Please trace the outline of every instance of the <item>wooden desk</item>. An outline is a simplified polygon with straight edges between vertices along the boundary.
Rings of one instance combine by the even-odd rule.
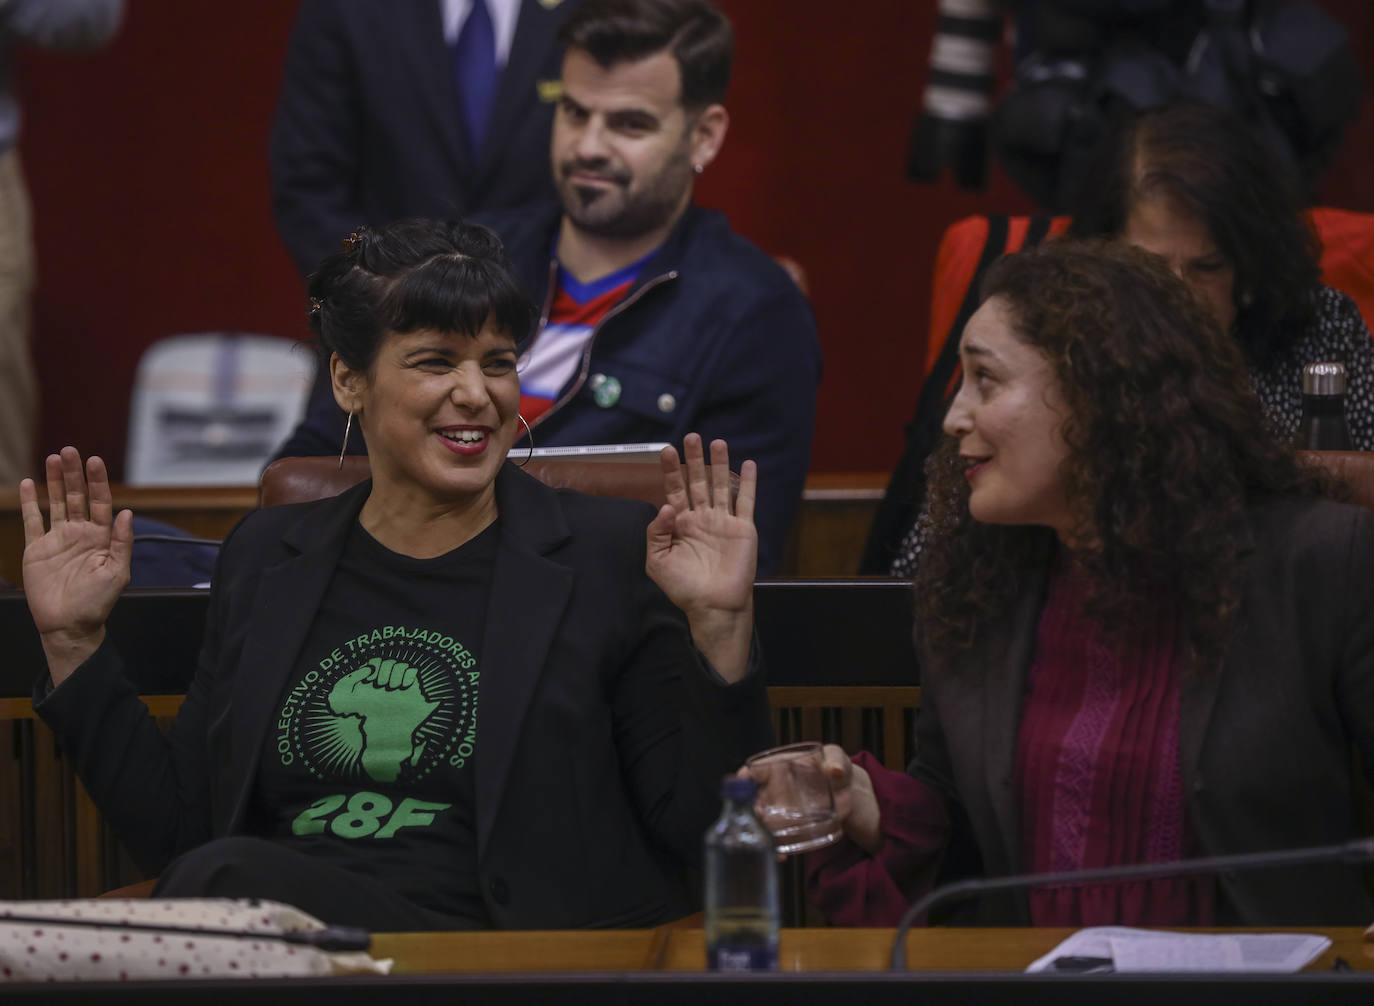
[[[837,473],[812,473],[807,479],[790,538],[783,568],[783,575],[803,577],[850,576],[857,573],[869,530],[890,476],[885,472],[841,472]]]
[[[706,938],[702,929],[664,928],[658,930],[376,934],[371,954],[394,959],[395,974],[484,973],[703,971]],[[911,931],[908,938],[908,961],[913,972],[1019,972],[1075,931],[1061,928],[1001,928],[955,929],[938,927]],[[783,930],[780,942],[780,970],[790,972],[886,972],[893,929],[808,928]],[[1331,937],[1333,946],[1307,968],[1308,972],[1328,972],[1338,956],[1355,970],[1369,972],[1374,982],[1374,944],[1365,943],[1361,928],[1298,928],[1293,930]],[[1236,931],[1274,932],[1274,928]]]
[[[587,930],[553,931],[392,933],[374,934],[371,955],[375,958],[392,958],[394,974],[580,972],[639,972],[659,970],[668,947],[671,931],[665,928],[648,930]]]
[[[789,543],[785,573],[800,576],[848,576],[856,572],[868,530],[887,481],[887,473],[861,472],[857,473],[816,473],[809,476]],[[222,539],[239,519],[257,506],[257,487],[132,487],[115,485],[113,489],[115,508],[130,508],[138,515],[177,526],[197,537]],[[18,584],[23,545],[22,524],[19,517],[17,487],[4,487],[0,489],[0,577]]]
[[[136,515],[161,521],[183,529],[195,537],[222,539],[237,522],[257,505],[257,487],[191,487],[183,488],[149,487],[140,488],[115,485],[112,489],[116,511],[125,508],[132,509]],[[23,531],[19,511],[17,486],[0,488],[0,577],[19,584],[23,545]],[[40,500],[45,495],[40,487]]]
[[[782,937],[783,971],[739,975],[704,972],[703,934],[700,930],[486,933],[384,934],[375,937],[373,954],[396,960],[390,976],[0,986],[6,1006],[53,1003],[146,1006],[202,1004],[321,1006],[392,1003],[414,1006],[573,1004],[580,1006],[792,1006],[796,1004],[887,1006],[1025,1006],[1079,1004],[1213,1006],[1226,998],[1242,1003],[1367,1005],[1374,1000],[1374,965],[1357,929],[1305,930],[1332,936],[1333,949],[1300,975],[1168,976],[1022,974],[1024,965],[1052,947],[1068,930],[928,930],[912,933],[908,946],[913,963],[928,962],[926,969],[896,974],[885,969],[891,930],[786,930]],[[1337,954],[1358,970],[1326,971]]]

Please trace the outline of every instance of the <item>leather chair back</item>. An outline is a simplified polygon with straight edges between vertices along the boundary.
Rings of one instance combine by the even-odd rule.
[[[593,495],[640,500],[658,507],[665,503],[661,465],[657,460],[643,461],[586,460],[574,458],[542,458],[529,461],[524,470],[552,488],[566,488]],[[370,477],[370,463],[366,456],[347,456],[341,469],[337,458],[325,457],[283,458],[272,463],[262,474],[259,490],[259,507],[315,500],[335,495]],[[738,477],[730,472],[732,499],[738,488]]]

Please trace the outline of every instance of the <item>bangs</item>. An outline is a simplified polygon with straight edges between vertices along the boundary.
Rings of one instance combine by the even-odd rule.
[[[379,320],[383,329],[401,333],[430,329],[473,337],[479,334],[490,320],[498,329],[509,334],[517,346],[526,342],[532,333],[536,314],[532,301],[507,270],[488,260],[451,253],[436,256],[395,280],[380,303]]]

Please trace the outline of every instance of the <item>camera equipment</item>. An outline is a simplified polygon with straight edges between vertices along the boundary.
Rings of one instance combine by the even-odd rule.
[[[1297,168],[1309,189],[1334,156],[1345,130],[1357,113],[1362,80],[1343,26],[1306,0],[1024,0],[1010,5],[1018,31],[1018,57],[1012,84],[987,125],[997,14],[990,0],[941,0],[924,111],[913,134],[909,171],[912,177],[932,181],[946,164],[952,164],[961,185],[980,186],[985,175],[982,152],[989,143],[1007,172],[1026,192],[1051,211],[1065,210],[1090,164],[1090,152],[1122,116],[1178,99],[1200,100],[1235,111],[1266,136],[1275,150]]]

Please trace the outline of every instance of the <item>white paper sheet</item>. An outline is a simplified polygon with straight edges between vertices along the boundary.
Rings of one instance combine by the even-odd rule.
[[[1078,931],[1028,967],[1027,972],[1080,973],[1204,972],[1257,973],[1295,973],[1303,968],[1330,947],[1330,940],[1323,936],[1283,933],[1229,933],[1225,934],[1179,933],[1121,927],[1096,927]],[[1060,966],[1054,962],[1066,959]]]

